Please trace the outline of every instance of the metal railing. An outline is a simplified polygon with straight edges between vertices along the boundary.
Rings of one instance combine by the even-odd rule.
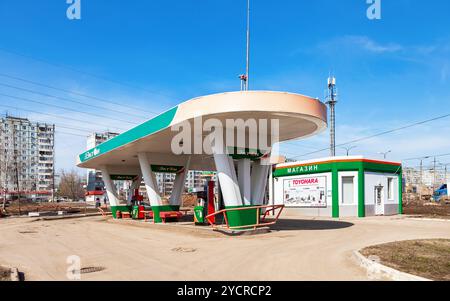
[[[276,224],[285,206],[286,205],[264,205],[260,206],[256,206],[226,209],[221,210],[206,216],[208,222],[214,229],[218,229],[223,228],[230,230],[241,230],[239,229],[248,230],[252,229],[256,230],[257,228],[270,226]],[[256,218],[256,222],[255,224],[236,226],[230,226],[228,219],[227,213],[237,211],[245,211],[248,210],[255,210]],[[211,218],[221,214],[224,216],[225,225],[216,225],[211,219]],[[273,213],[275,217],[269,221],[265,221],[271,212]],[[265,208],[264,212],[261,210]]]

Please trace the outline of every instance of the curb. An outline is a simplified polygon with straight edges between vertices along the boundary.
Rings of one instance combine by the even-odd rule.
[[[369,259],[364,256],[358,251],[354,251],[353,254],[354,259],[358,262],[360,266],[366,269],[369,276],[369,278],[376,279],[380,279],[387,278],[394,281],[432,281],[432,280],[418,276],[399,271],[381,264],[375,261]]]

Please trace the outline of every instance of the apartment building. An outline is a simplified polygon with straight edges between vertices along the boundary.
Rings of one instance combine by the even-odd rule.
[[[6,115],[0,119],[0,184],[2,195],[9,199],[16,198],[20,195],[21,199],[40,200],[48,200],[52,197],[54,189],[54,140],[55,126],[52,124],[33,122],[25,118],[20,118]]]

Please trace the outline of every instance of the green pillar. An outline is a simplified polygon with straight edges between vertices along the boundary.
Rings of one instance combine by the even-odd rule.
[[[399,184],[399,210],[398,210],[400,215],[403,214],[403,186],[402,169],[401,171],[400,169],[398,178]]]
[[[338,171],[336,166],[333,162],[332,173],[332,217],[335,218],[339,218],[339,190]]]
[[[361,165],[358,170],[358,216],[361,218],[365,217],[365,177],[364,168],[362,164]]]

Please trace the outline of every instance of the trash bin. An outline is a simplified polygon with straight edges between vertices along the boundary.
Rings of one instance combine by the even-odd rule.
[[[132,218],[135,219],[144,219],[144,213],[141,211],[144,211],[144,206],[133,206],[132,214]]]
[[[194,220],[195,224],[204,224],[205,222],[204,210],[205,210],[204,206],[197,206],[195,207],[194,208]]]

